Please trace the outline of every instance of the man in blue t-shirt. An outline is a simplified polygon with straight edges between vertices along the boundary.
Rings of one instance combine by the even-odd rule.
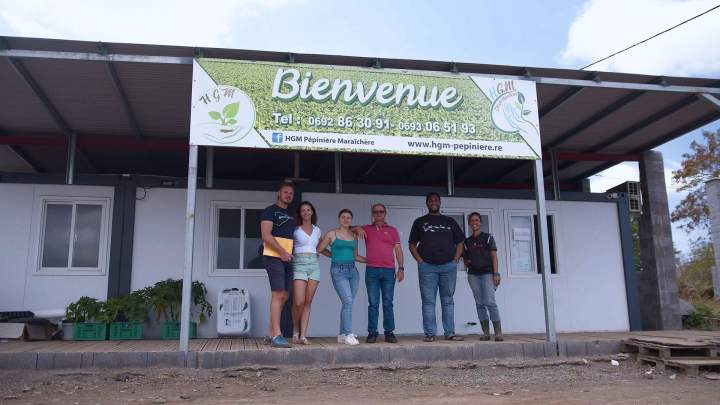
[[[438,291],[440,296],[444,334],[446,340],[459,341],[465,340],[460,336],[455,334],[453,297],[455,290],[457,275],[457,264],[463,252],[464,235],[460,227],[454,219],[440,213],[440,195],[433,192],[426,195],[426,203],[429,213],[416,219],[412,226],[409,239],[409,249],[418,264],[419,284],[421,293],[424,341],[431,342],[435,340],[436,330],[435,308]]]
[[[291,264],[293,248],[293,234],[296,226],[294,218],[287,209],[294,197],[294,187],[292,183],[283,182],[278,190],[276,203],[262,210],[260,227],[263,244],[263,262],[269,278],[271,293],[269,332],[271,347],[292,347],[281,334],[280,321],[282,310],[289,297],[293,278],[293,270]]]

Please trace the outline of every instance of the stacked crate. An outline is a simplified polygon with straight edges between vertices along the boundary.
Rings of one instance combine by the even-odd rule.
[[[629,339],[622,341],[622,351],[634,355],[639,364],[651,364],[658,370],[663,370],[667,368],[677,369],[691,376],[697,376],[702,371],[714,371],[720,369],[720,355],[719,357],[720,342],[711,340],[661,337],[643,337]]]

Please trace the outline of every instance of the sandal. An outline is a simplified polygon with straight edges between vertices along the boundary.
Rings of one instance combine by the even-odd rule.
[[[305,337],[300,337],[298,341],[299,344],[306,345],[311,345],[312,343]]]
[[[435,341],[435,337],[430,335],[425,335],[423,338],[423,342],[433,342]]]
[[[458,335],[453,334],[451,335],[445,336],[445,340],[456,341],[464,341],[464,339],[463,337]]]
[[[302,342],[300,342],[299,333],[293,333],[292,339],[292,343],[294,344],[298,344]]]

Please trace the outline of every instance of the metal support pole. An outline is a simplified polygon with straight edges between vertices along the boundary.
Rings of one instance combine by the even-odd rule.
[[[551,282],[551,275],[549,243],[547,224],[547,216],[545,202],[545,195],[543,173],[542,160],[539,159],[534,161],[534,178],[536,199],[538,232],[540,236],[540,246],[538,247],[540,255],[540,263],[537,264],[541,267],[546,330],[546,340],[553,343],[557,341],[555,322],[553,292]]]
[[[454,164],[453,157],[446,157],[447,173],[447,188],[448,196],[452,196],[455,194],[454,189]]]
[[[552,173],[553,195],[553,199],[558,201],[561,199],[560,194],[560,186],[558,169],[557,160],[557,154],[555,150],[551,150],[551,165]]]
[[[75,161],[76,159],[77,137],[76,132],[71,132],[69,138],[67,146],[67,152],[66,175],[66,184],[70,185],[74,184]]]
[[[195,220],[195,208],[197,173],[198,145],[189,145],[189,152],[188,176],[187,187],[187,196],[185,246],[184,269],[182,289],[181,314],[180,343],[180,351],[187,354],[189,346],[190,311],[191,299],[191,291],[193,263],[194,230]]]
[[[213,189],[214,175],[214,147],[210,146],[206,146],[206,189]]]
[[[341,152],[334,152],[334,162],[335,184],[335,193],[342,193],[342,173],[341,156]]]

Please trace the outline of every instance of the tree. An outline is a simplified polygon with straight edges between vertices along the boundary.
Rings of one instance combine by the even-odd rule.
[[[706,201],[705,182],[711,179],[720,177],[720,130],[715,132],[703,131],[704,144],[693,141],[690,146],[692,153],[682,154],[683,160],[681,168],[673,172],[673,180],[680,185],[677,191],[688,191],[687,196],[675,208],[671,215],[672,222],[684,222],[679,226],[687,232],[691,232],[697,228],[709,230],[709,209]]]

